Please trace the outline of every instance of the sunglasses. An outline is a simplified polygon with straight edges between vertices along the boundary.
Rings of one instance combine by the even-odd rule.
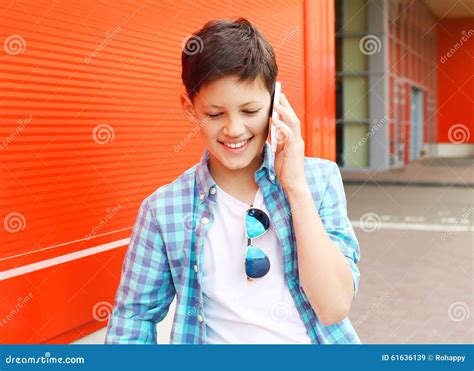
[[[266,254],[259,248],[252,245],[252,239],[259,237],[266,233],[269,229],[270,225],[270,220],[267,214],[262,210],[257,208],[253,208],[251,204],[251,208],[246,211],[245,218],[245,226],[247,241],[245,264],[245,269],[248,281],[251,281],[256,278],[260,278],[266,275],[270,269],[270,261]]]

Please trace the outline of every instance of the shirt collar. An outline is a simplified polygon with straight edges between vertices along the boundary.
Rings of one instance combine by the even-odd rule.
[[[199,196],[201,200],[210,195],[214,195],[216,191],[216,184],[211,175],[208,167],[209,155],[208,149],[206,149],[201,158],[196,171],[196,179]],[[255,173],[255,180],[258,181],[264,173],[270,182],[274,183],[276,182],[276,178],[274,170],[274,155],[268,142],[265,142],[263,151],[264,157],[262,164],[259,169]]]

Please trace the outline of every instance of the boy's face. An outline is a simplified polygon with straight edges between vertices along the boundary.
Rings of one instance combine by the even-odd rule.
[[[245,169],[257,156],[261,155],[268,133],[268,124],[271,96],[259,77],[253,82],[238,83],[238,77],[228,76],[212,82],[204,86],[195,97],[193,108],[186,96],[182,98],[183,108],[193,122],[201,126],[200,131],[202,140],[210,153],[211,161],[216,160],[229,170]]]

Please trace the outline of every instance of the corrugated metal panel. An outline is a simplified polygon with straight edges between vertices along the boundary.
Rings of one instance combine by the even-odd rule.
[[[301,119],[324,113],[323,104],[305,113],[305,65],[303,1],[191,1],[98,2],[90,0],[77,3],[40,1],[12,2],[2,5],[0,31],[4,48],[0,54],[0,115],[2,143],[1,152],[1,207],[5,228],[1,230],[0,270],[26,269],[28,265],[128,238],[141,201],[158,187],[169,182],[198,160],[203,150],[200,139],[194,138],[177,154],[173,149],[190,131],[180,107],[179,94],[184,91],[180,79],[180,56],[182,40],[210,19],[244,16],[255,22],[275,48],[284,90]],[[0,318],[8,318],[7,324],[0,329],[0,342],[62,342],[86,335],[80,328],[92,329],[106,325],[94,316],[94,307],[103,302],[112,303],[126,245],[118,248],[26,273],[1,281]],[[8,314],[18,307],[19,300],[30,294],[34,296],[12,316]],[[321,44],[326,59],[331,57],[331,46]],[[330,14],[332,1],[327,1],[325,14]],[[307,152],[316,155],[317,144]],[[329,68],[326,61],[317,71]],[[312,33],[322,29],[311,27]]]
[[[335,11],[334,0],[317,1],[305,0],[305,45],[306,115],[305,142],[307,155],[321,157],[335,161],[336,156],[335,127],[336,114],[335,107]]]
[[[439,21],[436,26],[437,47],[436,52],[436,61],[440,61],[436,72],[439,83],[437,90],[429,92],[430,96],[427,116],[432,121],[437,121],[439,126],[436,135],[433,134],[433,141],[440,143],[463,144],[474,144],[474,112],[472,103],[474,96],[474,79],[472,79],[473,71],[474,39],[473,35],[474,25],[474,17],[471,12],[470,17],[448,19],[444,18]],[[436,100],[441,103],[436,107]],[[456,47],[457,43],[463,47]]]

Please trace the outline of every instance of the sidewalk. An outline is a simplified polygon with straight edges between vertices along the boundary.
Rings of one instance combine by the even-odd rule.
[[[380,185],[367,177],[369,184],[345,185],[349,217],[355,230],[360,247],[360,282],[359,291],[351,308],[350,319],[362,342],[367,344],[469,344],[473,342],[472,310],[473,306],[473,280],[472,249],[474,238],[474,187],[468,188],[461,181],[472,168],[461,163],[448,169],[443,166],[437,166],[437,161],[431,163],[416,179],[422,186],[406,186],[417,174],[410,165],[405,171],[388,172],[387,176],[379,181],[406,182],[401,185]],[[446,180],[456,183],[456,187],[439,186],[423,186],[426,184],[438,184]],[[421,171],[423,166],[416,163],[415,170]],[[392,174],[399,174],[398,179]]]
[[[474,188],[474,156],[467,158],[429,158],[416,161],[409,164],[402,168],[382,172],[372,171],[356,171],[342,170],[342,175],[344,184],[366,184],[416,186],[430,186]]]

